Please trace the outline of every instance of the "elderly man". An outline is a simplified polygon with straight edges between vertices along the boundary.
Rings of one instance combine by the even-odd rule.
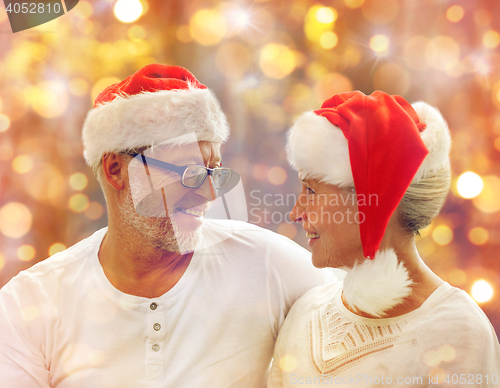
[[[109,225],[88,238],[19,274],[0,291],[0,386],[8,388],[55,387],[59,388],[218,387],[263,387],[277,334],[285,317],[294,301],[312,287],[334,280],[331,274],[311,267],[308,253],[288,239],[244,222],[223,220],[236,211],[237,174],[221,166],[220,147],[229,134],[226,119],[212,93],[185,69],[173,66],[149,65],[123,81],[107,88],[97,98],[94,109],[89,112],[83,130],[85,157],[101,184],[107,204]]]

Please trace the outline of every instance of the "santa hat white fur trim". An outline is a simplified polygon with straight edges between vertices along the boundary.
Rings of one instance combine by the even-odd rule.
[[[325,117],[317,115],[312,110],[299,117],[288,133],[287,152],[288,160],[292,167],[301,172],[302,176],[310,178],[341,187],[354,186],[347,141],[340,128],[330,123]],[[438,110],[423,102],[416,102],[413,106],[421,122],[426,124],[426,129],[421,133],[421,137],[429,152],[416,174],[412,182],[416,182],[429,174],[449,165],[449,153],[451,142],[449,130],[446,122]]]
[[[341,187],[346,187],[353,186],[353,179],[350,162],[347,140],[340,128],[331,124],[326,117],[317,115],[312,110],[299,117],[295,124],[288,133],[287,150],[287,155],[289,162],[294,169],[300,171],[301,177],[315,179]]]
[[[385,312],[402,302],[407,296],[411,294],[411,286],[413,282],[410,279],[407,271],[403,264],[399,263],[395,253],[392,249],[388,249],[381,252],[377,251],[374,260],[367,259],[359,265],[356,265],[351,269],[344,268],[348,273],[343,282],[343,297],[347,304],[352,308],[358,311],[362,311],[374,317],[383,317]]]
[[[84,156],[89,166],[93,167],[98,165],[103,155],[109,152],[117,152],[147,146],[152,146],[188,133],[195,133],[199,141],[225,142],[229,135],[229,127],[225,116],[221,109],[217,99],[209,89],[190,88],[185,90],[167,90],[155,92],[145,92],[134,95],[117,96],[113,101],[106,103],[95,108],[88,113],[83,127],[82,138],[84,146]]]
[[[451,146],[451,138],[448,126],[440,111],[424,102],[417,102],[412,105],[418,116],[421,123],[425,123],[426,127],[421,134],[421,138],[429,151],[429,153],[422,163],[412,182],[417,182],[422,178],[447,166],[450,164],[449,158],[449,154]]]

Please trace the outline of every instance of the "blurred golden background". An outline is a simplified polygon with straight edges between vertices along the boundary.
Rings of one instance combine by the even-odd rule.
[[[453,141],[451,156],[453,173],[452,190],[441,214],[418,240],[419,251],[428,264],[441,278],[473,295],[500,334],[500,19],[499,1],[365,0],[312,1],[308,0],[215,1],[201,0],[100,0],[82,1],[66,15],[38,27],[12,35],[5,9],[0,9],[0,287],[21,271],[82,239],[107,224],[104,199],[97,183],[83,159],[80,138],[82,123],[96,96],[103,88],[154,62],[184,66],[216,93],[232,127],[232,136],[223,151],[225,165],[240,173],[247,195],[249,221],[281,233],[307,246],[302,228],[286,219],[300,186],[295,174],[287,165],[284,147],[286,131],[299,113],[318,107],[331,94],[358,89],[368,94],[377,89],[404,96],[410,103],[421,99],[439,108],[450,125]]]

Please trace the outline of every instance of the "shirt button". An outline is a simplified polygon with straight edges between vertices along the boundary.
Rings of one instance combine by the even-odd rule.
[[[153,303],[150,304],[150,309],[152,310],[156,310],[158,306],[157,304],[153,302]]]
[[[161,329],[161,325],[159,323],[155,323],[153,327],[155,331],[159,331]]]
[[[153,346],[152,344],[152,350],[156,352],[158,352],[160,350],[160,346],[158,344],[154,344]]]

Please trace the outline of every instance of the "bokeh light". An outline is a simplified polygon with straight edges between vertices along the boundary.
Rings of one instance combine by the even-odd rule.
[[[294,71],[296,65],[294,53],[285,45],[274,43],[268,43],[261,50],[259,63],[262,70],[268,77],[279,79],[286,77]]]
[[[333,26],[335,21],[337,17],[337,11],[334,9],[329,7],[325,7],[318,5],[312,5],[306,14],[304,21],[304,31],[305,35],[311,42],[315,43],[319,43],[321,38],[325,32],[332,32]]]
[[[467,280],[467,275],[464,270],[463,270],[459,268],[452,268],[448,273],[448,281],[451,285],[456,286],[462,286]]]
[[[493,49],[495,49],[500,43],[500,35],[497,31],[491,30],[490,30],[483,35],[483,41],[482,39],[483,44],[486,48]]]
[[[363,4],[365,0],[344,0],[344,4],[349,8],[355,9],[361,7]]]
[[[239,7],[238,5],[229,3],[224,3],[220,6],[224,15],[228,25],[233,33],[237,33],[249,27],[253,27],[252,22],[252,15],[250,10],[246,10]]]
[[[127,34],[129,38],[133,41],[137,41],[140,42],[144,40],[147,36],[147,32],[145,28],[143,26],[137,25],[132,25],[128,30]]]
[[[25,321],[31,321],[39,317],[39,309],[34,305],[28,305],[23,308],[21,312],[22,316]]]
[[[131,23],[135,21],[140,18],[143,12],[143,6],[139,0],[119,0],[115,3],[114,10],[114,14],[118,20],[124,23]]]
[[[461,197],[470,199],[475,197],[479,195],[483,188],[483,181],[481,177],[477,174],[473,172],[469,171],[460,175],[457,181],[456,187],[458,192]]]
[[[454,5],[450,7],[449,7],[447,11],[446,12],[446,17],[447,17],[449,21],[454,23],[458,22],[462,19],[464,15],[464,11],[462,7],[458,5]]]
[[[25,245],[20,246],[17,250],[17,256],[20,261],[27,262],[31,261],[35,258],[36,254],[36,252],[33,246],[25,244]]]
[[[469,231],[468,236],[470,242],[475,245],[483,245],[487,243],[489,238],[489,234],[487,230],[484,228],[480,227],[476,227],[474,228],[473,228]]]
[[[15,157],[12,162],[12,168],[16,173],[21,174],[25,174],[29,172],[33,169],[34,163],[32,158],[28,155],[20,155],[16,157]]]
[[[425,57],[430,66],[438,70],[449,70],[456,66],[459,61],[460,55],[460,47],[454,39],[448,36],[436,36],[427,43],[425,50]]]
[[[54,165],[49,163],[43,163],[39,164],[36,164],[33,169],[33,173],[26,174],[26,180],[25,182],[26,192],[35,199],[41,201],[48,201],[54,204],[59,204],[65,192],[65,180],[60,169]]]
[[[51,256],[66,249],[67,248],[64,244],[57,242],[58,243],[54,243],[49,247],[48,251],[48,255]]]
[[[323,48],[328,49],[334,48],[338,43],[338,38],[336,34],[335,33],[331,31],[327,31],[322,34],[320,38],[320,44]]]
[[[66,110],[68,103],[68,94],[65,86],[60,82],[47,81],[42,83],[37,87],[31,87],[26,90],[26,94],[30,101],[33,109],[41,116],[45,118],[53,118],[62,115]]]
[[[10,126],[10,120],[8,116],[1,114],[0,115],[0,132],[4,132],[8,130]]]
[[[483,182],[484,186],[479,195],[473,199],[473,203],[475,207],[484,213],[495,213],[500,211],[500,178],[495,175],[492,175],[483,177]]]
[[[449,362],[453,360],[456,356],[456,350],[450,345],[442,345],[438,350],[440,357],[442,361]]]
[[[493,288],[490,283],[483,279],[476,281],[473,285],[471,289],[471,294],[474,299],[479,303],[484,303],[490,301],[494,294]]]
[[[287,177],[287,172],[283,168],[279,166],[276,166],[269,169],[267,176],[269,182],[274,185],[281,185],[286,181]]]
[[[75,78],[73,78],[69,83],[68,88],[71,94],[78,97],[81,97],[86,96],[89,90],[89,86],[88,82],[84,79],[79,77]]]
[[[284,372],[290,372],[294,370],[297,366],[298,362],[296,358],[292,355],[285,355],[280,359],[280,363],[279,365],[280,369]]]
[[[190,34],[195,41],[204,46],[210,46],[219,43],[225,36],[227,32],[227,26],[225,18],[221,13],[214,9],[203,9],[196,12],[191,19],[189,24]]]
[[[0,231],[6,236],[12,238],[18,238],[24,236],[30,230],[32,223],[32,215],[29,209],[24,204],[16,202],[9,202],[0,209]]]
[[[329,24],[333,23],[336,19],[338,15],[336,10],[330,7],[321,7],[316,10],[315,16],[317,21],[324,24]]]
[[[381,34],[373,36],[370,40],[369,45],[372,50],[378,54],[383,54],[387,53],[388,47],[389,49],[390,42],[389,38],[384,35]]]
[[[77,193],[79,194],[75,194],[70,197],[68,205],[70,209],[71,210],[76,213],[80,213],[86,210],[89,206],[89,202],[90,202],[88,198],[85,194]]]
[[[498,107],[496,108],[500,109],[500,81],[494,85],[492,92],[492,97],[493,103]],[[495,147],[499,150],[500,150],[500,147]]]
[[[78,7],[76,7],[71,11],[74,12],[74,15],[82,19],[86,19],[90,18],[93,14],[94,10],[93,5],[88,1],[80,0],[78,3]]]
[[[88,207],[84,210],[84,214],[88,219],[92,220],[96,220],[100,218],[101,218],[104,213],[104,208],[99,202],[93,201],[89,203]]]
[[[253,166],[252,171],[252,176],[258,181],[263,181],[267,179],[268,172],[269,168],[266,165],[262,164],[257,164]]]
[[[446,245],[450,244],[453,239],[453,230],[449,227],[445,225],[440,225],[436,227],[435,227],[432,233],[432,237],[435,242],[440,245]]]
[[[86,188],[88,183],[88,179],[86,175],[82,173],[75,173],[71,175],[69,179],[69,183],[72,189],[78,191],[80,191]]]

